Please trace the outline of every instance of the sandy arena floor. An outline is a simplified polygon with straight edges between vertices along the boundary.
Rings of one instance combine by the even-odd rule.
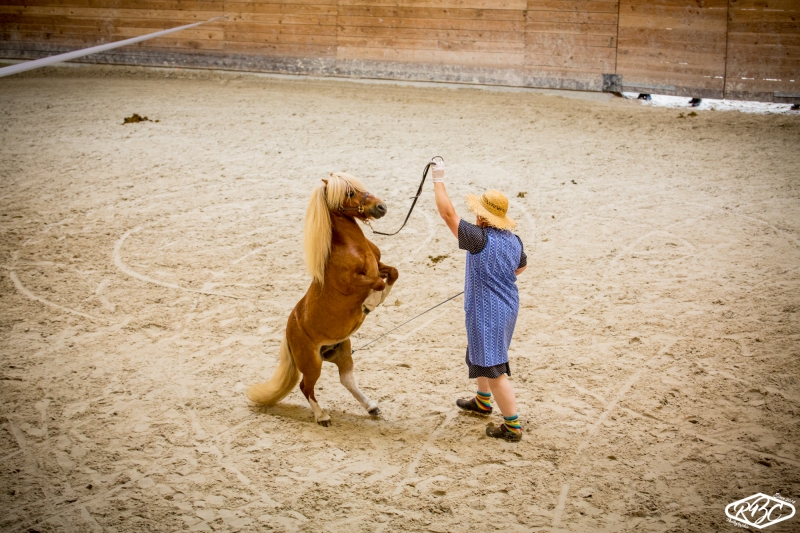
[[[370,532],[565,531],[738,531],[725,518],[725,505],[760,491],[800,500],[800,116],[657,108],[611,98],[573,99],[543,94],[123,68],[88,67],[42,70],[0,80],[0,528],[3,532],[280,531]],[[399,228],[426,161],[435,154],[447,159],[449,190],[464,217],[463,195],[492,187],[507,192],[530,263],[519,281],[522,306],[510,358],[526,438],[516,445],[483,437],[486,420],[457,412],[453,400],[475,392],[462,364],[466,340],[460,296],[355,355],[359,384],[384,410],[380,419],[371,418],[339,383],[335,367],[326,364],[317,393],[334,426],[321,428],[298,390],[273,409],[255,409],[244,398],[244,386],[270,377],[287,315],[309,284],[302,257],[302,223],[310,190],[331,170],[357,174],[391,209],[375,228],[387,231]],[[406,228],[397,236],[372,238],[402,275],[388,302],[369,317],[353,344],[360,345],[463,289],[464,254],[437,216],[430,184]],[[772,533],[798,531],[800,517],[769,528]],[[152,120],[122,125],[135,112]]]

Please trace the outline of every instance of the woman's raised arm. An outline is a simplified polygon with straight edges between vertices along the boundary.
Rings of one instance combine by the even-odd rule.
[[[458,229],[460,218],[457,214],[446,191],[444,183],[444,170],[443,165],[434,165],[433,170],[433,175],[434,189],[436,205],[440,215],[456,238],[458,238]]]

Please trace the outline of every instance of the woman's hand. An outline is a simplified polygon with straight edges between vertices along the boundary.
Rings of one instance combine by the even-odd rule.
[[[434,163],[433,168],[433,183],[444,183],[444,163],[442,162],[440,163]]]

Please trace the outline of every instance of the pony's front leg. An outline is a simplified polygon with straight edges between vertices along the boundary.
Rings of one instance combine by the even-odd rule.
[[[385,301],[391,291],[393,285],[399,276],[397,269],[379,262],[379,277],[385,281],[385,285],[383,289],[379,291],[375,290],[370,292],[362,307],[365,314],[368,314]]]
[[[379,304],[382,304],[388,296],[394,284],[399,277],[399,273],[396,268],[384,264],[379,262],[378,264],[379,268],[380,276],[386,280],[386,286],[382,292],[382,295]]]
[[[367,411],[370,415],[375,416],[380,415],[380,410],[377,403],[366,396],[358,387],[356,383],[353,369],[354,367],[352,356],[351,343],[348,338],[338,346],[334,354],[329,360],[337,365],[339,371],[340,381],[343,385]]]
[[[381,296],[386,287],[386,283],[382,277],[379,276],[374,278],[374,280],[371,284],[371,289],[367,297],[362,304],[362,310],[364,314],[370,314],[382,301]]]

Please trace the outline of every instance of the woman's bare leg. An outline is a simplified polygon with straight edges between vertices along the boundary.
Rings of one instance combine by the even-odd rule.
[[[499,377],[492,379],[484,377],[477,377],[478,390],[485,393],[491,392],[501,412],[505,416],[512,416],[517,414],[517,407],[513,387],[507,376],[504,374]]]

